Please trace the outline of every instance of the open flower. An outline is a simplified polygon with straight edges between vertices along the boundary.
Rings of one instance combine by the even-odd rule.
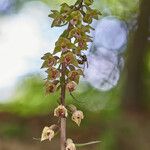
[[[46,82],[46,94],[53,93],[55,92],[57,88],[56,84],[55,84],[51,82]]]
[[[41,68],[49,68],[55,65],[56,65],[57,61],[57,60],[51,53],[48,53],[44,54],[44,55],[41,59],[45,60],[44,61]]]
[[[66,150],[76,150],[75,144],[73,143],[72,139],[67,139],[66,144]]]
[[[54,80],[60,76],[60,71],[55,68],[51,67],[53,68],[48,69],[46,72],[48,73],[48,77],[50,80]]]
[[[83,71],[80,69],[76,70],[74,70],[69,72],[68,74],[68,78],[72,81],[75,81],[77,84],[79,81],[80,75],[83,75]]]
[[[67,117],[68,115],[67,109],[64,107],[66,106],[60,105],[54,110],[54,116],[59,117]]]
[[[83,112],[79,110],[77,110],[73,112],[72,116],[72,120],[79,126],[80,126],[81,121],[84,117]]]
[[[69,92],[72,92],[76,89],[77,85],[74,81],[70,81],[72,82],[67,83],[66,87]]]
[[[78,11],[74,11],[70,14],[71,18],[70,22],[73,26],[81,23],[82,21],[82,17],[80,11],[76,10]]]
[[[62,51],[63,52],[69,51],[67,50],[71,49],[75,48],[75,45],[74,44],[70,42],[71,41],[66,38],[62,37],[61,36],[55,44],[55,51],[54,49],[55,53]]]
[[[66,65],[68,65],[72,62],[73,58],[73,55],[66,54],[64,57],[64,61]]]
[[[50,142],[51,140],[54,136],[55,134],[53,128],[52,130],[52,126],[50,127],[46,127],[48,126],[44,127],[43,132],[42,130],[41,141],[47,140],[47,138]]]
[[[75,81],[79,78],[79,74],[78,71],[74,70],[74,71],[69,72],[68,76],[70,80]]]
[[[66,66],[72,64],[75,66],[78,66],[78,61],[76,60],[76,56],[72,53],[74,52],[68,52],[64,54],[63,54],[60,61],[61,63],[65,63]]]
[[[84,34],[80,28],[73,28],[69,33],[69,37],[72,38],[73,37],[77,39],[81,38],[83,34]]]

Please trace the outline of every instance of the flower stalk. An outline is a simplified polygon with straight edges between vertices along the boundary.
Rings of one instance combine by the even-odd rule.
[[[54,116],[58,118],[58,123],[60,134],[60,150],[76,150],[76,147],[80,146],[84,146],[98,143],[98,141],[91,142],[82,144],[74,144],[72,139],[66,139],[66,121],[68,117],[69,108],[72,115],[71,119],[80,127],[81,122],[84,118],[84,115],[82,111],[77,109],[75,105],[67,105],[66,100],[66,92],[70,92],[70,96],[75,91],[79,82],[80,77],[83,76],[84,78],[84,73],[85,63],[88,67],[87,56],[82,52],[88,50],[88,42],[92,42],[92,38],[89,34],[93,29],[90,25],[94,19],[98,19],[98,16],[102,14],[97,10],[90,7],[93,3],[93,0],[78,0],[75,4],[70,6],[64,2],[60,7],[60,11],[56,10],[52,10],[52,13],[48,15],[53,19],[52,26],[50,27],[60,27],[64,26],[68,24],[67,28],[61,35],[57,41],[56,40],[55,47],[53,53],[46,53],[42,58],[44,61],[41,68],[45,68],[48,75],[47,76],[45,85],[46,89],[46,94],[50,94],[60,90],[60,98],[59,105],[54,111]],[[56,132],[54,127],[57,127],[52,125],[52,126],[44,128],[42,133],[41,140],[42,141],[46,140],[50,140],[54,137]]]
[[[75,144],[76,147],[81,147],[91,145],[100,143],[102,141],[93,141],[91,142],[78,144]]]
[[[66,118],[62,117],[61,116],[61,120],[60,123],[61,121],[60,126],[61,126],[60,129],[60,144],[61,150],[65,150],[66,135]],[[61,78],[62,82],[61,83],[61,105],[65,106],[65,96],[66,94],[65,95],[66,91],[65,76],[66,72],[65,74],[66,67],[65,69],[65,63],[62,63]]]

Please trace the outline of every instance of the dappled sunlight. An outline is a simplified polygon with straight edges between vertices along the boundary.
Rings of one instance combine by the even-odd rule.
[[[122,56],[121,56],[126,47],[127,41],[128,32],[126,24],[122,21],[114,17],[104,17],[104,18],[100,20],[97,24],[96,31],[95,29],[94,43],[92,47],[88,56],[89,66],[89,68],[87,68],[85,73],[87,82],[89,82],[91,85],[100,90],[105,91],[109,90],[115,86],[116,86],[119,80],[121,71],[123,68],[124,64],[124,60]]]
[[[115,52],[119,52],[125,49],[122,47],[125,46],[127,42],[127,32],[128,34],[127,26],[124,22],[116,18],[116,17],[111,16],[109,17],[105,17],[98,22],[96,27],[95,32],[94,43],[96,47],[103,47],[109,50],[111,50]]]

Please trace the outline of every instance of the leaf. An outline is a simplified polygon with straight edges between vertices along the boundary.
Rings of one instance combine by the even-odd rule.
[[[64,31],[61,35],[61,37],[67,37],[68,33],[67,29],[66,31],[65,29]]]
[[[45,68],[47,67],[47,63],[48,62],[44,61],[41,67],[42,68],[40,69]]]
[[[74,56],[72,63],[74,66],[78,67],[78,62],[76,58]]]
[[[60,90],[61,86],[60,84],[59,86],[58,86],[56,91]]]
[[[64,4],[61,4],[61,8],[60,13],[66,13],[70,11],[71,10],[70,6],[66,3],[62,3]]]
[[[89,6],[93,4],[94,0],[84,0],[85,5]]]
[[[55,10],[51,10],[52,13],[47,16],[50,17],[54,19],[60,15],[59,11]]]
[[[59,27],[61,25],[61,21],[62,22],[60,17],[57,17],[57,19],[56,17],[52,23],[51,27],[55,27],[53,26]]]
[[[53,54],[55,54],[61,51],[61,48],[58,46],[56,46],[54,50]]]
[[[49,53],[45,53],[43,57],[41,57],[41,59],[45,60],[49,58],[49,57],[53,57],[51,53],[47,52]]]
[[[74,5],[78,5],[83,1],[81,0],[77,0],[76,4]]]

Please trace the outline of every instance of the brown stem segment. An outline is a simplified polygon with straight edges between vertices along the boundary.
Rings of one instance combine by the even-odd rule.
[[[65,106],[65,94],[66,90],[65,79],[65,72],[66,70],[65,63],[62,63],[61,78],[61,104]],[[66,118],[61,118],[61,124],[60,122],[61,128],[60,127],[61,131],[60,140],[61,150],[65,150],[66,135]]]

